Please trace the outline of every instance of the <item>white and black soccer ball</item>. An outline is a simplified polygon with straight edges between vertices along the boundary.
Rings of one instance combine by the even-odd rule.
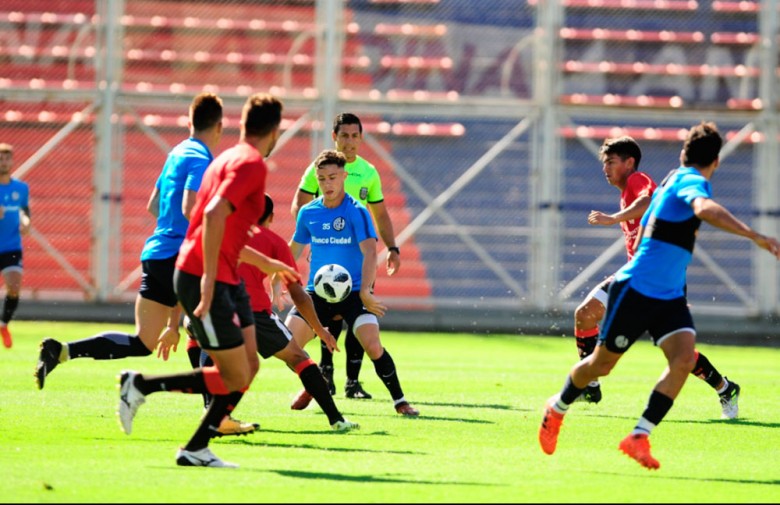
[[[336,264],[328,264],[323,266],[315,273],[314,280],[314,285],[315,293],[330,303],[337,303],[343,301],[350,293],[352,289],[352,279],[350,274],[343,266]]]

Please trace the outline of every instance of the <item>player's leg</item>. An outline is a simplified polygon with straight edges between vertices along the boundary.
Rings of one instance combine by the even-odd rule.
[[[594,352],[599,332],[599,323],[603,318],[607,299],[608,287],[613,277],[609,277],[592,289],[575,311],[574,335],[580,359],[584,359]],[[582,400],[591,403],[598,403],[602,397],[600,382],[596,380],[589,384],[578,400]]]
[[[9,324],[18,308],[23,272],[21,265],[21,251],[3,254],[3,258],[0,261],[5,288],[5,294],[2,312],[0,319],[0,334],[4,347],[8,348],[12,348],[12,336],[10,331]]]
[[[419,411],[410,405],[403,393],[395,364],[389,352],[383,347],[380,339],[379,326],[376,316],[362,309],[362,313],[354,319],[347,317],[347,321],[354,329],[355,335],[372,361],[377,375],[384,384],[390,393],[397,413],[406,416],[419,416]]]
[[[333,354],[328,348],[324,341],[320,341],[321,354],[321,358],[319,366],[323,375],[328,383],[329,390],[331,395],[335,395],[336,391],[334,378]],[[332,319],[327,326],[328,330],[334,338],[337,342],[341,333],[343,325],[343,321],[339,315],[338,319]]]
[[[365,351],[355,335],[351,327],[347,327],[347,332],[345,338],[346,366],[346,374],[345,395],[347,398],[360,399],[371,399],[372,395],[365,391],[359,381],[359,376]]]
[[[728,419],[735,419],[738,415],[738,400],[741,389],[738,384],[721,375],[704,354],[697,350],[695,350],[696,361],[693,369],[690,373],[709,384],[715,390],[718,395],[722,411],[721,418]]]

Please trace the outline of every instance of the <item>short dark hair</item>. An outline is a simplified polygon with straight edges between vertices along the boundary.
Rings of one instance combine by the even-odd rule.
[[[264,137],[278,127],[281,122],[283,106],[282,102],[276,97],[267,93],[257,93],[248,97],[243,107],[241,119],[241,125],[246,136]]]
[[[363,129],[362,124],[360,120],[357,115],[348,112],[339,114],[334,118],[333,125],[333,133],[338,134],[339,130],[342,125],[349,124],[357,124],[359,128],[359,131],[362,135]]]
[[[203,131],[213,127],[219,123],[223,117],[223,107],[222,100],[214,93],[205,92],[199,94],[193,98],[190,107],[190,120],[195,131]]]
[[[334,150],[323,150],[318,156],[315,160],[314,163],[315,168],[318,169],[325,165],[334,164],[340,168],[344,168],[347,162],[346,158],[344,154],[338,151]]]
[[[604,141],[599,151],[599,158],[603,163],[609,155],[617,155],[620,159],[624,161],[628,158],[634,158],[635,161],[634,166],[638,169],[642,157],[641,150],[637,142],[631,136],[621,136],[623,137],[609,138]]]
[[[265,203],[264,212],[258,220],[256,224],[261,225],[273,214],[274,208],[274,203],[272,199],[267,192],[265,195]]]
[[[718,158],[723,142],[722,138],[715,123],[703,121],[697,125],[691,127],[685,140],[683,147],[683,157],[682,161],[684,166],[692,166],[700,168],[706,167],[710,165]]]

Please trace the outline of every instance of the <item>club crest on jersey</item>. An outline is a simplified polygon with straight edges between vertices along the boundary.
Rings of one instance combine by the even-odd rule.
[[[622,335],[618,335],[615,339],[615,344],[617,348],[622,349],[626,348],[629,344],[629,340],[626,336]]]
[[[366,200],[367,198],[368,192],[368,188],[366,187],[361,187],[359,192],[360,200]]]
[[[337,217],[333,222],[333,229],[337,231],[341,231],[345,228],[346,224],[345,218],[341,217]]]

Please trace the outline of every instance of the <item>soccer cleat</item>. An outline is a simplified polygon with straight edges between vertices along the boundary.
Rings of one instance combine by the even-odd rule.
[[[223,418],[217,430],[216,437],[239,435],[246,435],[254,432],[260,428],[260,425],[256,423],[249,423],[238,420],[228,415]]]
[[[9,329],[8,328],[6,323],[0,323],[0,335],[2,335],[2,340],[4,347],[11,349],[12,345],[12,337]]]
[[[51,338],[47,338],[41,341],[38,361],[35,370],[35,377],[38,389],[43,389],[45,379],[50,372],[59,364],[59,359],[62,349],[62,344],[56,340]]]
[[[415,417],[420,415],[419,410],[412,407],[409,403],[405,401],[396,405],[395,404],[395,409],[398,414],[409,417]]]
[[[622,452],[638,462],[647,469],[659,469],[660,463],[650,455],[650,445],[648,435],[644,434],[630,434],[619,443],[619,448]]]
[[[333,366],[321,366],[320,368],[321,372],[327,383],[329,391],[332,396],[336,394],[336,390],[334,380],[333,381],[334,370]]]
[[[335,422],[336,423],[331,424],[331,427],[334,431],[343,432],[354,430],[356,430],[360,428],[359,424],[350,421],[345,418],[343,420]]]
[[[345,387],[345,395],[347,398],[360,399],[372,399],[372,395],[371,395],[364,390],[360,382],[356,380],[347,380]]]
[[[724,393],[719,396],[722,412],[721,419],[735,419],[738,415],[738,401],[741,389],[737,383],[729,381],[729,385]]]
[[[579,395],[575,401],[579,402],[583,401],[589,403],[598,403],[602,400],[602,395],[600,385],[592,386],[588,385],[583,392]]]
[[[554,410],[552,406],[556,398],[552,396],[545,405],[544,416],[539,431],[538,437],[542,449],[546,454],[551,455],[555,452],[557,444],[558,435],[562,424],[564,415]]]
[[[208,447],[195,451],[188,451],[183,448],[179,448],[176,454],[176,463],[180,466],[196,466],[218,468],[239,468],[238,464],[227,462],[222,460],[212,453]]]
[[[310,403],[313,398],[304,388],[296,396],[291,405],[291,410],[302,410],[306,408]]]
[[[117,413],[123,431],[129,435],[132,430],[132,423],[137,410],[145,401],[145,395],[135,386],[134,382],[139,373],[125,370],[118,377],[119,382],[120,398]]]

